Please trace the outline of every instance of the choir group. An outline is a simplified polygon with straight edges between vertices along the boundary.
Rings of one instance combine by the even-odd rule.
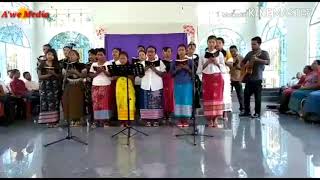
[[[261,91],[262,73],[264,66],[269,63],[269,56],[267,52],[260,49],[261,40],[258,36],[252,39],[252,50],[243,58],[239,54],[236,46],[232,45],[228,51],[223,49],[224,40],[211,35],[207,40],[207,49],[204,57],[195,54],[196,44],[191,43],[187,45],[181,44],[177,47],[176,58],[172,59],[172,47],[162,47],[162,59],[159,59],[158,50],[152,45],[145,47],[141,45],[137,47],[137,57],[130,60],[127,53],[120,48],[113,48],[112,53],[113,60],[106,60],[106,53],[105,48],[89,49],[89,60],[87,64],[80,63],[80,54],[73,48],[74,44],[65,46],[63,50],[65,58],[58,61],[57,52],[48,44],[43,46],[44,55],[38,58],[38,66],[40,109],[38,123],[44,123],[51,127],[55,127],[59,124],[61,104],[63,111],[63,118],[71,121],[71,126],[78,126],[84,124],[84,115],[90,115],[90,126],[109,126],[112,120],[119,120],[123,126],[127,126],[128,120],[142,120],[146,126],[158,126],[162,123],[175,123],[183,128],[189,126],[188,120],[192,117],[193,107],[200,108],[202,103],[204,114],[210,127],[216,127],[218,118],[228,120],[228,112],[232,111],[231,91],[235,86],[240,106],[241,116],[246,116],[250,114],[250,96],[254,93],[256,102],[255,115],[260,116],[261,98],[256,97],[260,95],[257,91]],[[109,65],[125,65],[141,63],[144,68],[144,75],[138,76],[113,76],[109,70]],[[244,93],[244,103],[242,93],[242,68],[247,69],[253,65],[253,71],[246,76],[246,87]],[[130,110],[130,119],[128,119],[128,97]],[[176,121],[171,120],[172,115]],[[129,82],[127,88],[127,77]],[[200,104],[200,99],[204,100]],[[258,50],[260,54],[256,55]]]

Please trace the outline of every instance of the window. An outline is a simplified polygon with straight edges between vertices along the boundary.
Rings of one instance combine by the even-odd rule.
[[[263,41],[261,47],[262,49],[268,51],[270,58],[270,65],[266,66],[264,73],[263,88],[277,88],[286,84],[287,78],[286,70],[287,60],[287,47],[286,34],[286,30],[283,26],[282,19],[278,18],[270,20],[265,26],[262,32],[261,37]]]
[[[88,60],[88,51],[91,47],[89,40],[87,37],[77,32],[69,31],[65,32],[63,32],[58,34],[51,39],[49,44],[57,51],[59,60],[64,58],[63,49],[64,46],[70,43],[72,43],[76,44],[76,47],[74,49],[78,51],[80,55],[80,62],[86,63]]]
[[[309,40],[310,38],[309,45],[309,64],[313,63],[311,62],[317,59],[320,59],[320,9],[318,5],[320,3],[317,3],[314,11],[311,17],[310,23],[309,34]]]
[[[22,72],[26,71],[31,71],[31,51],[29,42],[26,36],[21,28],[14,24],[6,24],[5,26],[1,26],[0,29],[0,58],[4,60],[0,60],[1,79],[4,80],[6,76],[7,72],[7,70],[14,69],[18,69]]]

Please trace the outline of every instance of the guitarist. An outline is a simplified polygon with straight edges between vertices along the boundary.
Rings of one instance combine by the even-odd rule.
[[[250,70],[246,77],[243,80],[244,83],[246,83],[244,93],[244,112],[239,115],[242,116],[250,116],[250,98],[252,94],[254,94],[255,100],[255,113],[250,117],[255,118],[259,118],[261,114],[261,94],[262,88],[263,72],[265,68],[265,65],[269,65],[270,64],[270,60],[269,55],[267,51],[261,50],[260,46],[262,41],[260,37],[258,37],[258,36],[251,39],[251,43],[252,51],[251,51],[246,55],[241,64],[243,69],[244,68],[251,68],[252,66],[252,71]]]

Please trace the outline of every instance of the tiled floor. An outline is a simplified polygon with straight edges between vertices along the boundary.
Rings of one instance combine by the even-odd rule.
[[[175,127],[164,127],[152,128],[136,127],[151,135],[149,136],[137,135],[132,138],[130,146],[126,146],[126,136],[122,135],[111,139],[111,135],[121,129],[117,127],[91,129],[83,128],[72,128],[73,134],[87,141],[89,145],[85,146],[72,141],[67,141],[44,148],[43,145],[49,142],[65,136],[66,132],[60,128],[54,129],[48,129],[30,122],[13,125],[8,128],[0,127],[0,177],[145,177],[149,178],[156,177],[320,177],[320,126],[305,123],[293,116],[281,116],[271,111],[266,111],[260,119],[239,118],[237,112],[232,115],[232,119],[223,127],[215,129],[206,128],[202,125],[198,126],[199,131],[215,136],[211,138],[197,138],[197,146],[192,146],[193,138],[189,137],[176,138],[175,134],[184,133]]]

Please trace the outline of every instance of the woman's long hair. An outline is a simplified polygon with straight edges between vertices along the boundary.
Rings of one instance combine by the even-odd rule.
[[[53,65],[56,67],[59,67],[59,65],[57,53],[55,49],[49,49],[47,54],[50,53],[52,53],[54,57],[53,61]]]
[[[177,48],[177,50],[181,47],[182,47],[186,48],[184,49],[187,50],[187,46],[184,44],[179,44]],[[176,59],[180,59],[178,52],[177,52]],[[183,56],[183,58],[184,58],[184,57]]]

